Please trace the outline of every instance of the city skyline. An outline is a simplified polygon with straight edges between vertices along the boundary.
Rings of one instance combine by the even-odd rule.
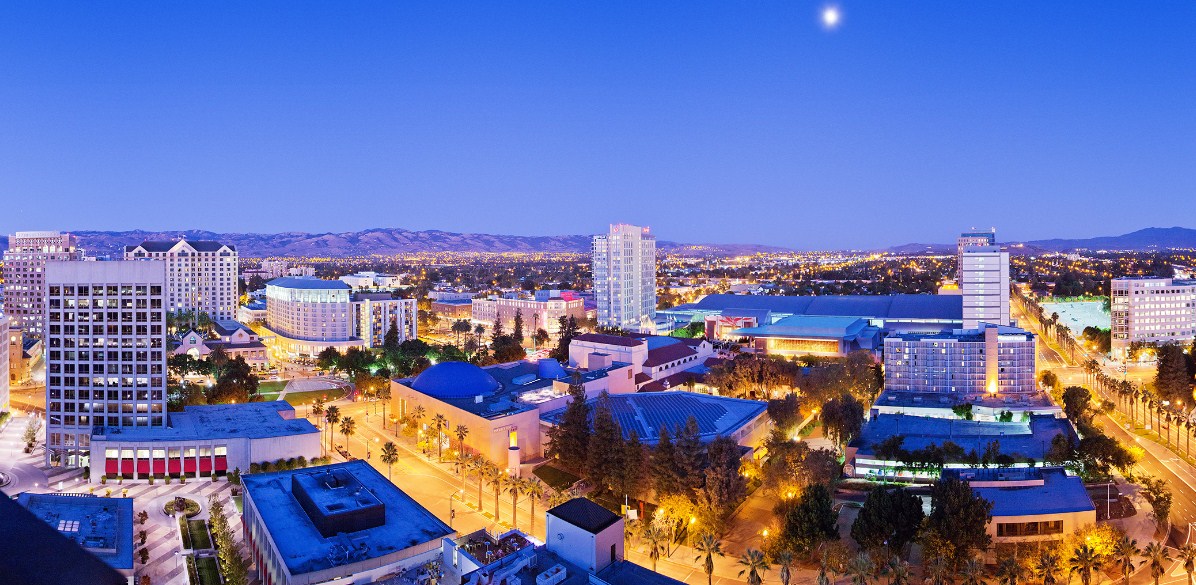
[[[649,225],[662,240],[768,244],[803,249],[864,248],[927,240],[944,225],[1000,228],[1004,241],[1089,235],[1097,221],[1107,234],[1175,224],[1173,203],[1193,193],[1196,116],[1184,99],[1196,90],[1193,48],[1185,33],[1196,20],[1196,7],[1184,4],[1149,10],[1127,5],[1078,12],[1066,6],[842,3],[834,30],[827,28],[819,5],[760,5],[567,7],[548,5],[377,8],[350,12],[307,6],[240,6],[221,11],[155,6],[52,12],[40,6],[4,8],[8,21],[25,24],[0,41],[6,133],[0,155],[7,163],[0,189],[10,204],[0,229],[174,229],[195,226],[223,232],[346,231],[382,225],[464,232],[541,235],[601,233],[613,221]],[[161,204],[161,197],[193,202],[185,219]],[[366,220],[351,201],[369,201],[387,221]],[[438,209],[448,199],[468,211],[447,216]],[[747,221],[727,223],[721,209],[729,205]],[[598,212],[566,213],[569,200]]]

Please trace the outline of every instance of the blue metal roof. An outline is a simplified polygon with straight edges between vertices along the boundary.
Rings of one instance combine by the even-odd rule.
[[[352,288],[346,283],[339,280],[328,280],[311,277],[280,277],[267,282],[267,286],[274,286],[292,289],[323,290],[349,290]]]
[[[867,320],[857,317],[794,315],[780,320],[775,323],[754,327],[737,329],[732,334],[737,335],[771,337],[790,337],[844,339],[852,339],[868,328]]]
[[[500,384],[494,377],[478,366],[467,362],[451,361],[436,364],[423,371],[410,382],[410,387],[422,393],[435,398],[463,398],[491,394],[500,388]]]
[[[701,394],[684,391],[663,391],[646,393],[615,394],[609,396],[612,413],[627,438],[633,429],[644,444],[652,445],[659,441],[659,431],[662,426],[674,434],[676,429],[684,426],[690,416],[694,416],[698,423],[701,438],[705,443],[719,436],[728,436],[754,420],[766,411],[767,405],[762,402]],[[556,424],[563,415],[565,408],[541,414],[541,420]],[[598,398],[587,401],[592,409]]]
[[[96,433],[110,440],[165,441],[241,438],[256,439],[300,435],[320,432],[318,428],[305,418],[284,418],[281,413],[285,411],[294,411],[294,407],[283,400],[235,404],[186,406],[183,412],[168,413],[168,427],[107,427]]]
[[[846,316],[887,319],[911,319],[962,320],[962,295],[899,294],[895,295],[841,295],[819,296],[787,296],[712,294],[695,303],[680,306],[673,310],[694,310],[717,311],[749,309],[801,315]]]
[[[972,486],[973,492],[993,503],[992,514],[995,520],[1000,517],[1069,513],[1096,510],[1081,478],[1067,475],[1062,468],[1015,470],[977,469],[949,469],[943,471],[943,476],[953,476],[973,482],[997,480],[994,475],[1006,475],[1005,481],[1033,482],[1040,479],[1043,484],[1004,487]]]
[[[904,435],[903,448],[911,451],[924,448],[933,443],[941,447],[946,440],[961,446],[965,451],[975,450],[979,455],[991,441],[998,441],[1001,453],[1043,460],[1053,438],[1060,434],[1079,440],[1068,420],[1048,415],[1033,415],[1028,422],[1001,422],[925,417],[900,414],[879,414],[865,424],[859,437],[852,441],[851,445],[858,448],[858,455],[872,457],[875,445],[888,438],[897,435]]]

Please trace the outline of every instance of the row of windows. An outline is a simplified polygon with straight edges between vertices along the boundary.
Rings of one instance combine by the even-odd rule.
[[[113,324],[105,325],[62,325],[54,324],[49,326],[49,332],[52,336],[65,335],[69,336],[80,335],[84,336],[97,335],[105,335],[110,337],[121,336],[135,336],[143,337],[151,335],[156,337],[150,341],[155,342],[154,347],[161,345],[162,325],[117,325]]]
[[[159,377],[148,378],[144,377],[87,377],[81,376],[77,377],[69,376],[49,376],[49,383],[50,387],[76,386],[81,387],[138,388],[151,387],[158,388],[163,387],[163,379]]]
[[[159,459],[168,457],[173,458],[185,457],[189,458],[196,457],[227,456],[227,447],[223,445],[218,445],[214,447],[209,446],[193,447],[173,447],[166,449],[152,449],[112,448],[105,448],[105,457],[109,459],[146,459],[151,458]]]
[[[1051,521],[1036,521],[1016,523],[997,523],[997,536],[1002,537],[1037,536],[1042,535],[1055,535],[1063,533],[1063,523],[1060,519]]]
[[[50,297],[61,296],[116,296],[130,296],[134,294],[141,296],[148,294],[152,296],[162,296],[163,285],[50,285],[49,290]]]
[[[50,388],[49,393],[50,400],[90,400],[123,401],[139,400],[144,401],[149,400],[160,401],[164,398],[162,389],[150,390],[94,390],[84,389],[76,390],[72,389]]]

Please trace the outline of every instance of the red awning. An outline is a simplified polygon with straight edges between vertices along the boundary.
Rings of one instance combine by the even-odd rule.
[[[120,463],[120,470],[122,475],[132,475],[134,468],[134,462],[130,459],[123,459]]]
[[[173,474],[179,473],[181,468],[181,464],[179,460],[175,459],[171,459],[167,461],[168,467],[168,473]]]
[[[200,472],[210,472],[212,468],[212,463],[210,458],[201,458],[199,464],[200,462]]]
[[[227,471],[227,462],[225,456],[217,456],[215,459],[215,465],[216,471]]]
[[[136,463],[136,469],[138,474],[144,475],[149,473],[149,460],[138,460]]]
[[[106,459],[105,462],[105,473],[110,476],[118,474],[119,461],[112,459]]]
[[[183,468],[186,473],[194,473],[196,469],[196,462],[194,458],[188,458],[183,461]]]

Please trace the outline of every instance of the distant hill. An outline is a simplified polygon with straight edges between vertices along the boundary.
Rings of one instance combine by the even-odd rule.
[[[436,230],[415,231],[398,228],[377,228],[354,232],[326,233],[287,232],[270,234],[254,233],[221,233],[199,230],[163,231],[71,231],[79,237],[81,246],[91,254],[106,256],[122,253],[124,245],[133,245],[146,240],[205,239],[236,245],[241,255],[247,257],[287,256],[294,257],[340,257],[428,252],[517,252],[588,253],[591,246],[591,235],[531,236],[456,233]],[[787,250],[779,247],[745,244],[688,244],[658,240],[658,249],[676,253],[736,255]]]
[[[1169,228],[1146,228],[1122,235],[1075,239],[1050,239],[1019,242],[999,242],[1004,245],[1017,244],[1022,246],[1013,251],[1024,253],[1055,252],[1064,252],[1080,250],[1107,250],[1144,251],[1160,249],[1196,249],[1196,229],[1177,227]],[[955,244],[932,244],[910,243],[884,249],[888,252],[907,254],[920,253],[955,253]]]

